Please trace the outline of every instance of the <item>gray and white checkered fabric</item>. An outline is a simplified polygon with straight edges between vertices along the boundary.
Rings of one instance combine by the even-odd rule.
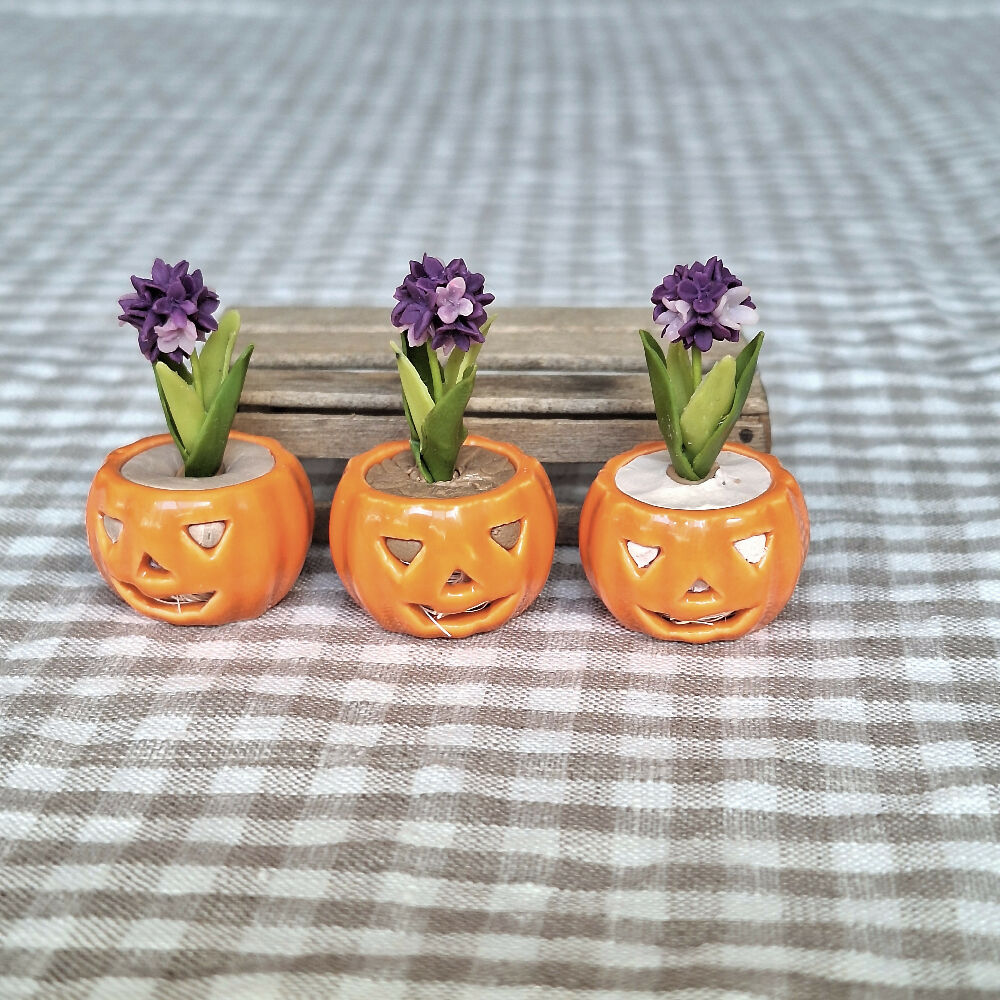
[[[406,2],[7,0],[0,2],[0,653],[0,997],[57,1000],[296,997],[461,1000],[860,998],[931,1000],[1000,995],[1000,444],[998,4],[873,2]],[[769,334],[761,366],[771,400],[775,451],[802,483],[813,519],[813,546],[796,596],[772,627],[735,643],[694,649],[622,631],[590,594],[574,549],[562,549],[537,605],[500,632],[453,644],[385,635],[348,601],[324,549],[314,548],[291,596],[257,622],[189,631],[141,619],[111,595],[92,568],[81,523],[86,488],[106,452],[161,427],[149,370],[115,320],[115,300],[156,255],[195,261],[228,303],[386,303],[409,258],[423,250],[467,257],[503,303],[637,305],[672,264],[718,252],[751,287]]]

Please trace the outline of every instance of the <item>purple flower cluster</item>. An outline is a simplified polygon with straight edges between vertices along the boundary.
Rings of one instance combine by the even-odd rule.
[[[166,360],[181,363],[193,353],[197,341],[205,339],[218,325],[212,314],[220,304],[217,294],[205,286],[200,269],[188,274],[189,262],[181,261],[172,267],[157,257],[153,264],[151,278],[130,277],[135,294],[122,297],[118,302],[123,311],[119,322],[130,324],[139,331],[139,346],[144,356],[151,362]]]
[[[714,257],[704,264],[696,262],[689,266],[678,265],[652,293],[651,300],[654,304],[653,320],[664,326],[662,335],[671,341],[681,340],[686,349],[695,346],[704,351],[711,347],[713,340],[738,341],[742,326],[755,323],[757,318],[756,308],[741,281],[727,269],[719,258]]]
[[[470,272],[463,259],[454,259],[446,266],[438,259],[425,254],[420,262],[411,261],[409,274],[393,294],[398,303],[392,310],[391,323],[405,331],[409,345],[415,347],[425,343],[429,337],[432,349],[444,348],[449,354],[453,347],[467,352],[473,342],[482,343],[484,339],[482,328],[487,318],[485,307],[494,301],[494,296],[484,291],[484,276]]]

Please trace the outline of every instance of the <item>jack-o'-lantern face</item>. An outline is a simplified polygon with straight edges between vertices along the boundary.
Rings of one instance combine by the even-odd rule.
[[[168,435],[148,438],[111,453],[95,478],[88,498],[86,515],[88,539],[97,568],[120,597],[142,614],[175,624],[219,624],[257,617],[284,597],[301,570],[312,537],[313,509],[311,490],[301,464],[275,441],[232,432],[230,438],[254,443],[273,457],[273,466],[262,475],[237,484],[212,486],[221,477],[209,477],[195,489],[165,489],[134,482],[121,473],[127,461],[158,446],[171,444]]]
[[[757,498],[734,507],[696,510],[660,509],[623,494],[614,483],[617,471],[639,455],[663,449],[662,442],[642,445],[608,462],[590,489],[581,515],[580,548],[584,568],[595,591],[619,622],[628,628],[661,638],[697,643],[737,638],[769,623],[787,603],[797,581],[808,546],[808,519],[802,494],[793,477],[773,457],[731,444],[725,448],[753,457],[769,470],[771,485]]]
[[[330,532],[331,553],[341,579],[351,596],[386,629],[418,636],[458,638],[495,629],[527,608],[543,588],[553,559],[557,512],[550,484],[539,463],[512,446],[470,436],[467,443],[501,452],[517,470],[510,480],[487,492],[452,499],[399,497],[376,490],[365,481],[368,469],[410,447],[406,442],[389,442],[351,460],[338,486],[331,513]]]

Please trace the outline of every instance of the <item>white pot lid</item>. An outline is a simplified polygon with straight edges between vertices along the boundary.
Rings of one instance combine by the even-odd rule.
[[[771,483],[771,474],[763,464],[755,459],[736,452],[722,451],[718,458],[718,471],[714,477],[697,484],[676,482],[666,473],[670,463],[669,453],[664,449],[636,457],[619,469],[615,477],[615,484],[621,492],[644,503],[666,509],[701,510],[731,507],[753,500],[766,492]]]
[[[173,443],[155,446],[129,459],[121,468],[121,475],[126,479],[139,485],[168,490],[200,490],[237,485],[266,475],[274,466],[274,458],[269,449],[256,442],[230,439],[226,448],[220,473],[209,477],[184,477],[182,458]]]

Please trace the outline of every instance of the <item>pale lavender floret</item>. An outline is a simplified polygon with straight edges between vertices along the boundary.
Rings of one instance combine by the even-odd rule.
[[[713,313],[717,320],[722,326],[739,332],[744,325],[753,325],[757,320],[757,309],[751,304],[747,304],[750,300],[749,296],[745,294],[747,290],[742,286],[737,286],[726,291],[720,300]]]
[[[449,324],[455,322],[459,316],[469,316],[473,312],[474,306],[470,299],[464,297],[466,289],[464,280],[461,276],[453,278],[447,285],[437,289],[435,295],[435,303],[438,318],[444,323]]]
[[[662,334],[670,342],[680,339],[680,330],[687,321],[691,308],[690,304],[681,299],[673,300],[662,298],[662,303],[664,308],[655,322],[664,324],[664,330]]]
[[[153,331],[156,335],[156,347],[161,355],[168,355],[178,350],[189,356],[193,353],[197,339],[197,331],[194,324],[186,316],[180,317],[174,312],[164,324],[154,327]]]

